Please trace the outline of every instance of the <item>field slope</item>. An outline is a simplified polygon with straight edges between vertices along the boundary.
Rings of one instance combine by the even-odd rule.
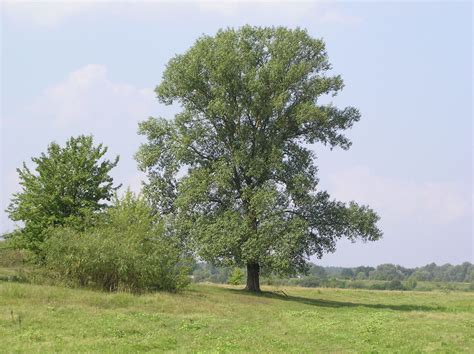
[[[193,352],[204,351],[222,352],[226,351],[309,352],[334,351],[341,352],[417,352],[421,351],[452,352],[474,352],[474,294],[465,292],[409,292],[321,289],[283,288],[286,295],[280,292],[256,296],[245,293],[236,288],[211,285],[193,285],[181,293],[176,294],[160,293],[137,296],[124,293],[110,294],[93,291],[5,282],[0,282],[0,352],[78,352],[185,351]],[[266,287],[267,291],[277,291],[282,289]]]

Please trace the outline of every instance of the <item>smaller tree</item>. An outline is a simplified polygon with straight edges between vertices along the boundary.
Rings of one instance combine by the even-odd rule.
[[[229,278],[229,279],[228,283],[232,285],[239,285],[244,283],[245,275],[241,268],[234,268]]]
[[[10,204],[6,211],[12,221],[21,221],[25,224],[16,238],[20,247],[30,249],[38,254],[45,239],[47,228],[66,225],[73,225],[77,227],[82,227],[86,219],[106,207],[106,201],[110,200],[118,186],[114,188],[112,177],[108,174],[118,164],[119,156],[112,161],[103,158],[108,149],[101,144],[94,146],[92,136],[82,136],[71,137],[63,147],[54,142],[48,145],[47,152],[31,159],[36,165],[33,171],[28,168],[24,162],[22,168],[17,169],[22,189],[19,193],[14,194]]]

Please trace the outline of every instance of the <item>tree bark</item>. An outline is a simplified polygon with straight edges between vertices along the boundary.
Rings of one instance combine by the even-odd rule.
[[[253,292],[260,292],[260,285],[259,281],[260,267],[258,263],[248,263],[247,266],[247,282],[245,290]]]

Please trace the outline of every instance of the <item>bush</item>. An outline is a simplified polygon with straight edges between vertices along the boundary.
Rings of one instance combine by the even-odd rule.
[[[7,241],[0,241],[0,267],[10,267],[19,266],[23,265],[26,259],[25,251],[14,249],[12,245]]]
[[[417,281],[412,277],[410,277],[405,283],[405,289],[408,290],[414,290],[417,286]]]
[[[70,285],[94,287],[109,291],[121,290],[135,292],[140,292],[146,290],[166,290],[173,291],[181,288],[188,284],[189,263],[183,255],[178,243],[174,238],[165,233],[163,221],[152,217],[149,208],[143,200],[133,196],[129,191],[122,200],[116,200],[114,207],[110,208],[103,220],[95,226],[84,231],[65,227],[52,230],[49,237],[44,246],[45,264],[48,271]]]
[[[245,275],[243,271],[239,268],[235,268],[232,272],[229,278],[228,283],[234,285],[239,285],[244,283]]]
[[[374,290],[386,290],[387,288],[385,283],[374,283],[370,285],[369,289]]]
[[[403,285],[400,280],[393,280],[389,282],[388,282],[385,287],[388,290],[404,290],[404,289]]]

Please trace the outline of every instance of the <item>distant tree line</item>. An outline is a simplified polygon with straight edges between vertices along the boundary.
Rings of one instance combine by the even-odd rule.
[[[452,282],[469,282],[474,281],[474,264],[467,262],[457,265],[446,264],[442,265],[437,265],[433,263],[420,267],[410,268],[406,268],[402,266],[388,263],[380,265],[376,267],[362,266],[352,268],[336,267],[323,267],[312,264],[310,270],[310,274],[326,277],[335,277],[345,279],[356,279],[383,280],[388,281],[397,280],[402,281],[412,279],[419,281]]]
[[[408,268],[392,264],[382,264],[376,267],[366,266],[361,266],[349,268],[345,267],[324,267],[310,263],[307,272],[284,278],[269,274],[264,274],[263,283],[279,285],[293,285],[311,287],[337,287],[368,288],[382,290],[410,290],[417,287],[417,282],[437,282],[442,283],[457,282],[474,283],[474,265],[468,261],[458,265],[445,264],[440,266],[433,263],[420,267]],[[206,263],[196,263],[193,272],[194,282],[235,283],[236,276],[231,277],[238,273],[235,268],[216,267]]]

